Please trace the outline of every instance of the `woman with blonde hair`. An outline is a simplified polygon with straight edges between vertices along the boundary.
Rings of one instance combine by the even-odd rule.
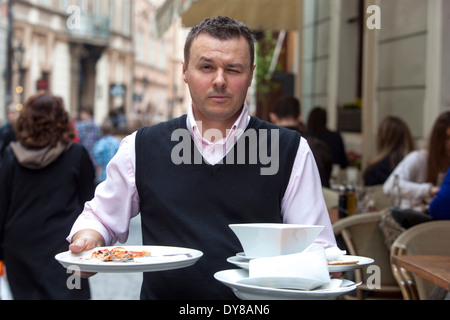
[[[436,120],[433,126],[427,148],[414,151],[407,155],[397,166],[384,184],[383,189],[386,194],[390,194],[394,184],[395,176],[398,176],[401,202],[400,207],[402,210],[407,208],[422,211],[427,211],[427,206],[439,190],[439,178],[446,173],[450,166],[450,110],[441,114]]]
[[[81,145],[73,142],[75,135],[67,113],[60,98],[41,92],[28,99],[15,124],[17,139],[6,148],[0,172],[0,260],[4,261],[13,298],[18,300],[83,299],[90,298],[89,283],[84,279],[80,279],[79,286],[72,288],[68,287],[69,273],[53,258],[56,254],[67,250],[67,243],[65,239],[78,215],[82,210],[85,202],[94,196],[94,169],[87,150]]]
[[[386,116],[379,125],[376,144],[378,153],[368,164],[363,174],[364,182],[365,186],[371,186],[383,184],[401,160],[408,154],[414,150],[414,141],[411,133],[406,123],[398,117],[392,116]]]

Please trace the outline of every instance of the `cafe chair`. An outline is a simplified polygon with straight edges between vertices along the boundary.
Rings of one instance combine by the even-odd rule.
[[[391,255],[450,255],[450,221],[434,221],[422,223],[408,229],[402,233],[393,243],[391,247]],[[413,275],[404,269],[398,267],[392,263],[391,266],[393,273],[401,289],[404,300],[424,300],[428,299],[435,285],[428,281],[418,276]]]
[[[363,282],[358,287],[356,293],[356,298],[360,300],[373,298],[390,299],[401,299],[401,292],[396,280],[393,275],[390,264],[390,252],[384,241],[384,236],[380,227],[380,222],[385,211],[377,211],[379,212],[360,213],[344,218],[333,224],[333,229],[336,237],[341,236],[346,246],[347,254],[351,255],[368,257],[374,259],[373,265],[354,270],[355,282]]]

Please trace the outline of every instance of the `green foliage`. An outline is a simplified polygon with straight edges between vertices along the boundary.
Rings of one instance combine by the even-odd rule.
[[[264,31],[264,38],[259,41],[256,45],[256,76],[257,90],[258,94],[265,94],[269,93],[274,90],[280,88],[281,84],[273,80],[269,73],[271,64],[276,46],[277,42],[277,39],[273,37],[273,33],[270,31]],[[281,70],[281,66],[280,63],[277,63],[276,70]]]
[[[360,98],[356,98],[354,101],[349,103],[343,104],[342,108],[346,110],[361,110],[362,106],[362,102]]]

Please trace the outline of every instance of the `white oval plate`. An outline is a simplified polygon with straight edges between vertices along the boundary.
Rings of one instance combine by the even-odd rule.
[[[179,247],[157,246],[111,246],[109,247],[99,247],[77,254],[68,251],[57,254],[55,257],[65,268],[76,267],[83,272],[106,273],[119,273],[142,272],[158,271],[169,270],[187,267],[193,265],[202,257],[203,253],[197,250]],[[115,247],[121,247],[133,251],[146,251],[150,252],[150,256],[136,258],[130,262],[104,262],[91,257],[92,252],[103,249],[111,249]],[[162,256],[168,254],[177,254],[179,253],[188,253],[192,256],[183,255],[169,256]]]

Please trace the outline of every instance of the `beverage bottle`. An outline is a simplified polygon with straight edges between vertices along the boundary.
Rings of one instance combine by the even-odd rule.
[[[356,193],[355,189],[353,185],[348,185],[346,191],[346,203],[348,216],[356,213]]]
[[[339,217],[342,218],[343,218],[347,216],[347,198],[346,189],[345,185],[340,185],[339,188]]]
[[[390,197],[391,195],[391,204],[393,208],[399,208],[400,206],[401,199],[400,188],[400,184],[399,177],[400,176],[396,175],[394,177],[394,183],[391,192]]]

